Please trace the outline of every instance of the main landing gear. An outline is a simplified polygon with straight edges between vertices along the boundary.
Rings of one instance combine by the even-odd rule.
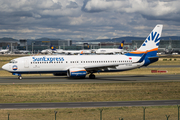
[[[92,72],[89,76],[90,79],[95,79],[95,76]]]

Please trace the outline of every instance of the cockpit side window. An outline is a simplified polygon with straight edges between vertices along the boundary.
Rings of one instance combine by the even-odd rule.
[[[13,63],[14,64],[18,62],[14,60],[13,60],[12,60],[8,63]]]

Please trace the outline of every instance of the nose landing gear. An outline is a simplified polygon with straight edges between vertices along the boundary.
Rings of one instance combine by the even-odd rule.
[[[12,73],[13,75],[17,75],[19,80],[22,80],[22,78],[21,74],[17,73]]]
[[[18,76],[18,79],[21,80],[22,80],[22,76]]]

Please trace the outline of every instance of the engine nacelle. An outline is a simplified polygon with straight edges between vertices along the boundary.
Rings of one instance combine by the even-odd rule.
[[[70,68],[69,70],[68,68],[67,75],[69,77],[77,77],[84,78],[86,76],[87,72],[84,68]]]

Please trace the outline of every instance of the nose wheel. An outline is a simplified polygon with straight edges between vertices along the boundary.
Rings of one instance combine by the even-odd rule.
[[[14,75],[18,76],[18,79],[21,80],[22,80],[22,78],[21,74],[17,73],[12,73],[12,75]]]
[[[95,76],[92,72],[89,76],[90,79],[95,79]]]
[[[22,76],[19,76],[18,79],[21,80],[22,80]]]

